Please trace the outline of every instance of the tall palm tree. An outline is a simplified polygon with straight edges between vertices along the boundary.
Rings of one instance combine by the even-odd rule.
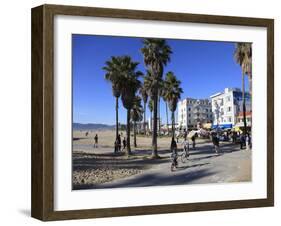
[[[136,136],[136,122],[138,122],[142,120],[143,118],[143,108],[141,104],[141,97],[137,96],[135,96],[133,103],[133,104],[131,112],[131,118],[133,122],[134,136],[134,147],[137,147]]]
[[[153,101],[150,97],[148,104],[148,107],[150,111],[150,118],[151,118],[150,122],[152,122],[153,120],[153,113],[152,115],[153,109]],[[152,124],[150,123],[150,128],[152,128]]]
[[[234,54],[234,57],[237,63],[241,66],[242,76],[242,98],[243,104],[242,102],[243,108],[243,120],[244,128],[243,133],[246,134],[247,132],[246,112],[245,95],[245,75],[248,75],[249,81],[249,83],[250,97],[252,93],[252,85],[251,87],[252,79],[252,51],[251,44],[249,43],[237,43],[236,46]]]
[[[140,94],[142,98],[144,104],[143,115],[143,123],[144,135],[146,135],[146,104],[148,100],[148,90],[146,89],[147,87],[143,84],[145,83],[143,83],[140,89]]]
[[[165,97],[166,95],[166,90],[164,86],[161,90],[161,94],[160,94],[163,99],[165,103],[166,113],[166,123],[168,135],[169,135],[169,126],[168,111],[168,102]]]
[[[152,148],[152,157],[158,157],[157,148],[157,112],[158,108],[157,103],[158,105],[159,84],[162,80],[164,67],[170,60],[170,56],[172,52],[170,47],[164,39],[157,39],[149,38],[143,40],[143,48],[140,49],[144,57],[144,62],[149,72],[150,71],[153,82],[153,89],[151,90],[153,98],[153,119],[154,117],[153,125]]]
[[[123,58],[121,57],[116,57],[112,56],[110,60],[106,61],[105,64],[106,66],[103,67],[103,69],[106,73],[105,75],[105,79],[111,82],[113,95],[116,99],[115,107],[116,113],[116,141],[119,133],[118,130],[119,129],[118,126],[118,101],[121,94],[121,89],[123,85],[124,81],[122,77],[123,76],[122,71]]]
[[[181,97],[181,93],[183,93],[183,91],[181,87],[180,88],[181,82],[182,81],[177,80],[177,79],[173,72],[168,72],[166,75],[166,77],[164,83],[164,88],[166,91],[164,96],[168,103],[169,107],[170,110],[172,114],[171,118],[172,122],[172,136],[174,140],[175,130],[175,118],[174,114],[176,110],[178,101]]]
[[[122,76],[124,83],[121,88],[121,98],[123,105],[127,110],[127,124],[126,128],[127,140],[127,155],[131,155],[130,136],[130,129],[131,109],[133,108],[135,96],[137,91],[140,87],[141,83],[139,79],[139,77],[143,75],[141,71],[137,71],[137,67],[139,63],[137,62],[132,61],[131,57],[129,56],[123,56],[122,59]]]

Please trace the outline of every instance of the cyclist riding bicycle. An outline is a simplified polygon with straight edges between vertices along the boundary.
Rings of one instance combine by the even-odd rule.
[[[187,138],[186,137],[182,143],[183,149],[185,152],[187,157],[189,157],[189,143]]]

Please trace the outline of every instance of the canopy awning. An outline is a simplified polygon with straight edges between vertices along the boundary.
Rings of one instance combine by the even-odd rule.
[[[231,124],[221,124],[219,125],[212,125],[212,129],[218,129],[216,128],[223,129],[230,129],[234,126]]]

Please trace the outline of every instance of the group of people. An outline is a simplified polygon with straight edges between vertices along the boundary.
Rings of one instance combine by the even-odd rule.
[[[114,148],[115,146],[114,151],[116,153],[122,151],[126,148],[127,144],[126,141],[126,137],[124,137],[122,141],[123,147],[120,146],[122,146],[121,143],[121,136],[119,133],[116,140],[115,139]]]
[[[240,149],[244,149],[245,146],[246,149],[247,150],[251,149],[252,143],[251,139],[251,135],[248,133],[245,134],[247,135],[241,134],[240,139]]]
[[[178,164],[177,157],[178,159],[178,150],[177,145],[178,141],[178,137],[175,139],[177,139],[177,143],[176,140],[173,138],[175,137],[172,137],[170,149],[172,154],[171,156],[172,158],[172,163],[176,168]],[[189,156],[189,144],[187,136],[187,133],[184,133],[184,139],[182,143],[181,144],[183,148],[183,150],[188,158]],[[193,148],[195,148],[195,140],[196,139],[192,140],[193,144]],[[195,137],[194,135],[193,137]]]
[[[115,147],[114,152],[116,153],[120,151],[123,151],[126,147],[126,137],[124,137],[122,141],[123,146],[122,148],[121,141],[121,136],[119,133],[115,142]],[[94,143],[93,148],[98,148],[98,142],[99,138],[97,133],[94,137]],[[88,136],[88,132],[84,135]]]

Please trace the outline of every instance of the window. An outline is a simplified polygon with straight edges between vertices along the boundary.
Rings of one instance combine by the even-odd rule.
[[[228,117],[228,121],[231,122],[232,122],[232,117]]]
[[[191,114],[187,115],[190,117],[191,117]]]
[[[191,122],[191,120],[189,120],[189,125]]]
[[[232,111],[231,110],[231,107],[228,107],[228,112]]]
[[[188,111],[191,111],[191,108],[188,108]]]
[[[206,112],[208,112],[208,109],[206,109]]]

